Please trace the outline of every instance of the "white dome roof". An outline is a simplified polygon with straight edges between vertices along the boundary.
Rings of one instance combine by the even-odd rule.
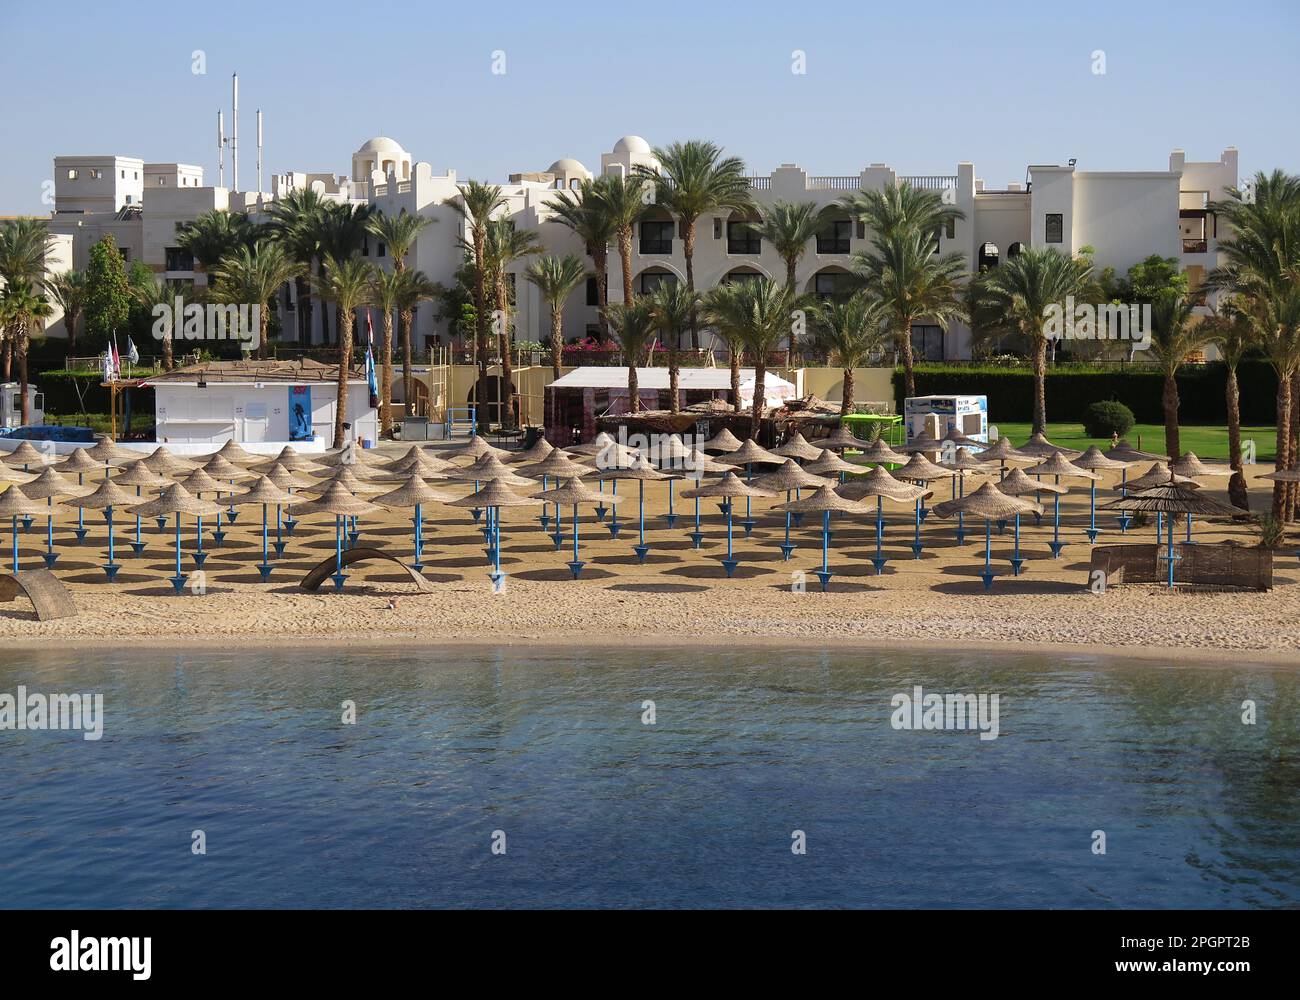
[[[357,153],[383,152],[404,154],[405,150],[396,141],[384,136],[378,136],[369,140],[358,149]]]
[[[585,174],[590,173],[581,162],[573,158],[562,158],[554,163],[549,167],[547,172],[558,175]]]
[[[648,142],[639,136],[630,135],[620,138],[614,145],[614,152],[620,153],[648,154],[652,151]]]

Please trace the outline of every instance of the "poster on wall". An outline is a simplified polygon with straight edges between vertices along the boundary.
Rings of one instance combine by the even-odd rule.
[[[299,441],[310,440],[313,436],[312,426],[311,387],[306,385],[289,386],[289,437],[291,441]]]

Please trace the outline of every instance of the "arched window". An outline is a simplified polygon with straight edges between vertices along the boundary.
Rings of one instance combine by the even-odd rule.
[[[761,217],[755,212],[746,213],[733,212],[727,221],[727,253],[741,255],[761,255],[761,236],[752,226],[761,223]]]
[[[985,242],[980,248],[977,261],[977,269],[978,273],[983,273],[998,265],[999,261],[999,250],[996,244],[989,242]]]
[[[1017,256],[1023,251],[1023,244],[1020,242],[1014,242],[1009,246],[1007,254],[1008,260]]]

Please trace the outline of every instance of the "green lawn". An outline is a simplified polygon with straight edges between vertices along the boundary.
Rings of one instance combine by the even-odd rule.
[[[1227,429],[1221,426],[1185,426],[1180,427],[1180,441],[1183,451],[1194,451],[1199,457],[1226,461],[1228,457]],[[1109,439],[1092,439],[1087,436],[1081,424],[1049,423],[1048,437],[1053,443],[1081,450],[1095,443],[1105,451],[1110,445]],[[1269,426],[1242,426],[1243,446],[1253,440],[1256,450],[1256,462],[1272,463],[1275,453],[1275,427]],[[1165,440],[1163,424],[1136,424],[1126,437],[1136,449],[1155,453],[1163,453]],[[1014,444],[1022,444],[1031,435],[1031,425],[1027,423],[1008,423],[996,422],[1000,435],[1011,439]]]

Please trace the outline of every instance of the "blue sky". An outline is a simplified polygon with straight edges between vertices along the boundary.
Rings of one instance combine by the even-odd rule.
[[[0,137],[0,214],[47,211],[40,194],[54,155],[113,153],[202,165],[208,183],[216,183],[215,111],[229,106],[229,77],[237,69],[241,84],[241,180],[253,187],[255,108],[266,114],[266,170],[349,171],[351,152],[372,134],[388,134],[436,169],[496,181],[573,155],[592,168],[620,135],[635,132],[653,143],[707,136],[744,158],[754,174],[793,160],[814,174],[855,174],[870,162],[886,162],[902,173],[951,173],[958,160],[971,160],[991,187],[1023,177],[1026,163],[1078,161],[1080,169],[1166,169],[1169,150],[1182,146],[1192,160],[1216,159],[1226,145],[1241,148],[1243,174],[1262,168],[1300,169],[1300,136],[1293,104],[1300,89],[1300,5],[1291,0],[1243,5],[1096,0],[1070,7],[1057,3],[762,3],[485,3],[477,4],[241,3],[159,5],[111,2],[39,4],[0,0]],[[191,73],[192,51],[206,53],[206,75]],[[806,74],[791,73],[792,51],[806,52]],[[492,53],[505,52],[506,74],[492,75]],[[1093,51],[1105,52],[1105,75],[1093,73]]]

